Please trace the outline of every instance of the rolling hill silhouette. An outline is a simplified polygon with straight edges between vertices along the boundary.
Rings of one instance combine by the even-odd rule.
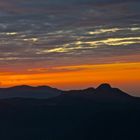
[[[53,88],[46,86],[36,87],[24,86],[20,86],[4,89],[0,89],[0,138],[4,140],[57,140],[61,139],[62,140],[102,140],[135,140],[139,139],[140,119],[140,99],[129,95],[117,88],[113,88],[108,84],[103,84],[96,88],[88,88],[83,90],[79,90],[63,91]]]
[[[58,90],[58,89],[47,86],[43,86],[33,87],[25,85],[21,85],[23,86],[17,86],[9,88],[1,88],[0,91],[0,98],[49,98],[54,97],[60,95],[62,91]]]
[[[67,96],[69,98],[73,96],[74,97],[84,97],[86,100],[86,98],[93,99],[95,98],[95,100],[99,99],[100,100],[120,100],[132,98],[133,97],[124,92],[119,89],[115,88],[113,88],[108,84],[104,83],[106,84],[101,84],[100,86],[95,89],[96,88],[89,88],[81,90],[78,90],[64,91],[54,88],[47,86],[43,86],[33,87],[25,85],[12,87],[10,88],[0,88],[0,98],[33,98],[44,99],[56,97],[62,98]]]

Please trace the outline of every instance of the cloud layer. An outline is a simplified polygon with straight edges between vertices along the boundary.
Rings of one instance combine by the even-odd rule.
[[[140,46],[139,48],[140,40],[140,2],[137,0],[132,1],[130,0],[126,0],[122,2],[117,0],[73,0],[69,1],[63,0],[31,0],[27,1],[23,0],[1,0],[0,4],[0,62],[1,66],[9,67],[12,61],[16,64],[24,63],[24,65],[35,62],[34,66],[41,62],[45,65],[60,65],[80,63],[89,63],[87,60],[93,61],[91,63],[107,63],[122,62],[124,61],[123,57],[126,57],[125,61],[129,62],[130,61],[140,61],[139,55],[140,53]],[[137,56],[133,60],[131,58],[131,56]]]

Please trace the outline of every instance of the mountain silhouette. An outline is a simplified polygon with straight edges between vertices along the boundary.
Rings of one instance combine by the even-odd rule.
[[[89,88],[81,90],[77,90],[63,91],[53,88],[46,86],[33,87],[27,86],[18,86],[10,88],[0,89],[0,138],[4,140],[57,140],[61,139],[62,140],[102,140],[135,140],[139,139],[140,117],[140,98],[133,97],[129,95],[117,88],[113,88],[108,84],[103,84],[96,88]]]
[[[97,86],[95,93],[96,95],[104,100],[105,99],[109,99],[113,101],[116,100],[121,100],[119,101],[124,100],[127,99],[125,100],[132,98],[132,96],[131,96],[117,88],[113,88],[108,84],[101,84],[98,88]]]
[[[0,96],[1,100],[3,98],[49,98],[54,97],[60,95],[62,91],[58,90],[58,89],[47,86],[43,86],[33,87],[25,85],[20,85],[22,86],[18,86],[7,88],[1,88],[0,91]]]
[[[95,89],[96,88],[89,88],[82,90],[72,90],[63,92],[63,94],[52,99],[49,100],[52,102],[54,102],[54,104],[68,104],[66,105],[75,104],[91,103],[96,102],[94,103],[99,102],[121,102],[123,103],[128,102],[135,99],[135,97],[133,97],[124,92],[117,88],[113,88],[108,84],[101,84],[100,86]]]
[[[104,83],[106,84],[101,84],[100,86],[95,89],[96,88],[89,88],[81,90],[76,90],[64,91],[54,88],[47,86],[41,86],[35,87],[24,85],[7,88],[0,88],[0,99],[7,98],[37,98],[44,99],[56,97],[61,98],[67,97],[70,98],[75,98],[73,97],[79,98],[77,97],[91,100],[95,99],[95,101],[100,100],[123,100],[128,99],[133,97],[124,92],[119,89],[115,88],[113,88],[108,84]]]

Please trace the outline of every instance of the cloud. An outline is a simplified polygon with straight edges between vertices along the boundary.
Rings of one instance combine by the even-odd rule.
[[[10,65],[11,62],[25,64],[29,63],[35,65],[35,63],[41,63],[48,64],[57,65],[57,63],[62,64],[76,63],[81,63],[85,62],[90,59],[95,63],[100,61],[100,63],[104,63],[105,59],[106,61],[113,60],[110,58],[115,57],[114,63],[118,60],[116,59],[123,56],[128,56],[128,61],[132,61],[129,56],[139,55],[140,51],[139,45],[140,43],[140,20],[139,16],[140,8],[140,4],[138,0],[131,1],[129,0],[122,1],[112,0],[74,0],[70,1],[62,0],[27,0],[29,1],[21,0],[0,0],[0,14],[1,18],[0,29],[0,64],[5,66]],[[139,61],[139,58],[136,59]]]

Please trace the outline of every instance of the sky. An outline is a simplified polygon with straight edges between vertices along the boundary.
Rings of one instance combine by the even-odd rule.
[[[9,0],[1,0],[0,3],[0,87],[8,87],[18,85],[30,85],[34,86],[43,85],[47,85],[63,89],[81,89],[92,86],[95,87],[102,83],[108,83],[125,91],[135,96],[140,96],[140,90],[139,86],[140,80],[140,0],[69,0]]]

